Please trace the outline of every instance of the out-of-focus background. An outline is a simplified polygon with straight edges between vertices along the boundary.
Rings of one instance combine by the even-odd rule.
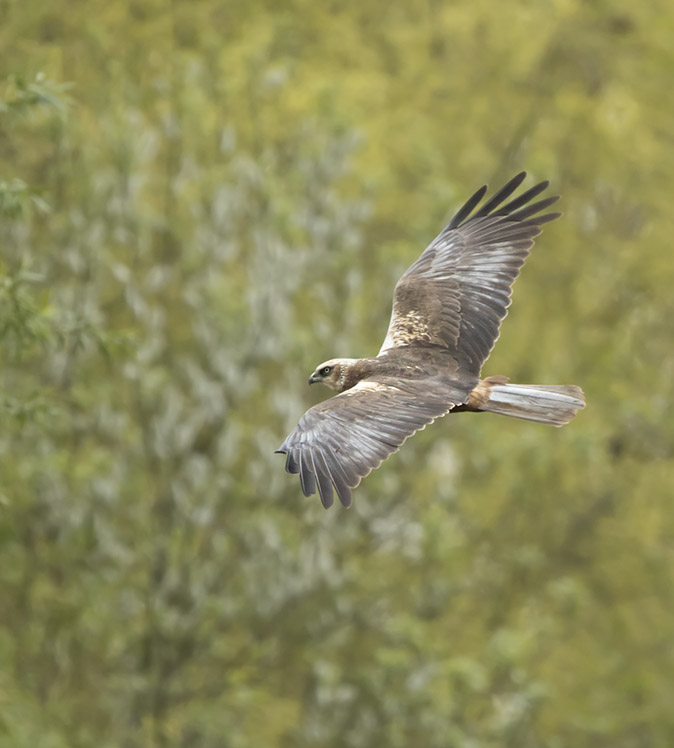
[[[551,0],[358,1],[91,0],[87,2],[0,1],[0,746],[10,748],[160,747],[669,748],[674,744],[674,280],[672,200],[674,193],[674,5],[658,2]],[[310,370],[326,357],[375,354],[386,330],[393,284],[462,201],[486,181],[494,187],[524,168],[562,194],[563,219],[547,227],[515,288],[515,303],[484,374],[506,374],[518,382],[581,384],[589,407],[562,431],[494,416],[459,415],[436,422],[363,482],[349,511],[305,499],[274,451],[305,409],[329,394],[305,385]]]

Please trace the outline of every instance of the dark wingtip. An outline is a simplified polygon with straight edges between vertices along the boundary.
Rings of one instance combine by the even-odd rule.
[[[488,188],[487,185],[483,185],[469,198],[452,219],[446,228],[447,229],[451,229],[459,227],[469,217],[473,210],[480,202],[486,193]]]
[[[517,174],[510,180],[509,185],[513,185],[513,189],[515,189],[524,181],[527,176],[527,172],[524,170]]]
[[[509,220],[519,221],[522,222],[538,213],[546,209],[555,203],[560,199],[559,196],[552,196],[542,200],[532,203],[526,205],[513,212],[508,212]]]
[[[349,491],[348,497],[344,496],[340,493],[341,494],[338,494],[340,501],[343,507],[346,509],[350,508],[352,505],[352,499],[351,494]]]
[[[564,214],[561,212],[552,213],[543,215],[536,219],[534,219],[537,225],[542,225],[548,223],[561,217]]]

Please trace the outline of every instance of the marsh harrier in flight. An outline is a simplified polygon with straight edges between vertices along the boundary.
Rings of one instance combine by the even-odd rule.
[[[485,411],[556,426],[566,425],[585,404],[582,389],[572,385],[551,386],[511,384],[503,375],[480,379],[481,368],[492,350],[511,299],[511,288],[543,225],[559,217],[560,213],[544,213],[559,197],[551,197],[531,202],[550,185],[546,180],[508,201],[527,175],[522,171],[476,210],[488,188],[480,188],[402,276],[394,289],[392,315],[385,340],[377,356],[363,359],[335,358],[320,364],[309,378],[309,383],[322,383],[339,394],[309,409],[277,451],[286,454],[286,471],[299,475],[303,493],[308,497],[318,490],[324,508],[333,505],[333,487],[345,508],[351,505],[351,490],[414,433],[449,412]]]

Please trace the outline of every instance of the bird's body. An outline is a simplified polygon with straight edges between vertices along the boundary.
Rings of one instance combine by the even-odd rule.
[[[395,288],[391,320],[383,346],[376,357],[357,359],[333,359],[317,366],[308,383],[321,382],[340,394],[308,410],[277,451],[287,454],[286,471],[299,474],[303,492],[308,496],[318,491],[326,509],[333,503],[333,487],[344,506],[351,504],[351,489],[416,431],[449,412],[488,411],[558,426],[566,424],[584,404],[583,392],[577,386],[513,385],[504,377],[480,378],[480,371],[493,346],[510,301],[511,288],[542,226],[560,214],[537,215],[556,201],[555,197],[529,202],[549,186],[544,181],[502,206],[526,176],[521,172],[471,216],[486,192],[485,186],[474,195],[401,278]]]
[[[409,346],[388,350],[375,357],[356,359],[334,359],[321,365],[319,369],[334,365],[331,376],[314,379],[311,384],[319,382],[338,392],[342,392],[365,380],[377,381],[384,378],[402,381],[438,380],[448,387],[455,385],[462,392],[466,390],[469,392],[479,379],[477,376],[471,378],[459,375],[457,362],[449,357],[441,348],[432,345]]]

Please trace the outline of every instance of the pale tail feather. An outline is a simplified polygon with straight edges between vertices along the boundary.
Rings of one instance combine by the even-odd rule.
[[[569,385],[548,386],[544,385],[525,385],[505,383],[500,383],[489,386],[489,400],[480,406],[480,410],[551,425],[559,427],[568,423],[585,404],[583,392],[580,387]]]

